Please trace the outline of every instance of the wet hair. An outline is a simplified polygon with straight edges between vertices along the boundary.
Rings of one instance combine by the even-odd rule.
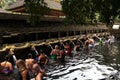
[[[26,66],[24,60],[20,59],[16,61],[16,64],[20,71],[27,69],[26,68]]]
[[[34,71],[40,71],[40,68],[38,64],[34,64],[32,68],[36,70]]]
[[[61,45],[60,48],[60,50],[65,50],[65,47]]]
[[[10,49],[6,49],[6,53],[9,53]]]
[[[55,45],[55,48],[59,48],[59,46],[57,45]]]
[[[5,56],[5,60],[8,61],[9,61],[10,57],[9,53],[8,55]]]
[[[88,40],[90,38],[88,37],[85,39]]]
[[[65,44],[65,45],[69,44],[69,42],[68,40]]]
[[[42,49],[40,49],[39,53],[42,54],[40,53],[44,53]]]
[[[30,52],[28,55],[28,58],[32,58],[32,54]]]

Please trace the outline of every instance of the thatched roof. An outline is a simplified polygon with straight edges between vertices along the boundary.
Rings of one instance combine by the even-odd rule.
[[[44,0],[47,4],[47,5],[50,9],[61,10],[62,10],[62,6],[61,6],[60,2],[59,2],[52,0]],[[18,8],[24,6],[25,3],[24,0],[18,0],[18,1],[10,5],[9,6],[8,10],[12,10],[16,8]]]

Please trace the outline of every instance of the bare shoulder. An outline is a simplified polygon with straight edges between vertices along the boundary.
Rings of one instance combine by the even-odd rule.
[[[29,61],[29,59],[25,59],[25,62]]]
[[[26,75],[28,71],[27,70],[23,70],[25,71],[22,71],[22,75]]]
[[[11,62],[7,62],[8,65],[12,65],[12,63]]]
[[[42,80],[42,73],[39,72],[37,76],[36,75],[36,80]]]
[[[33,59],[30,60],[33,62],[35,62],[35,60]]]

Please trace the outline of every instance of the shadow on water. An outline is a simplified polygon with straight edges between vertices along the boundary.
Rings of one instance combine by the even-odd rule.
[[[60,64],[54,61],[50,65],[46,65],[46,71],[48,76],[44,78],[47,80],[105,80],[106,77],[113,72],[117,70],[118,71],[119,71],[120,63],[120,42],[117,42],[111,45],[106,44],[101,46],[100,45],[94,48],[91,48],[89,54],[82,53],[85,51],[78,52],[80,53],[74,53],[73,51],[73,57],[70,57],[66,56],[65,60],[66,60],[65,64]]]
[[[101,50],[99,52],[103,57],[104,58],[101,63],[106,65],[110,66],[119,71],[120,63],[120,42],[117,42],[111,45],[105,44],[107,45],[100,47],[102,48],[98,50]]]

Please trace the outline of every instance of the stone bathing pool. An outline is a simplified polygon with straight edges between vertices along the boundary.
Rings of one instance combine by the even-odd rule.
[[[110,75],[115,73],[119,71],[120,67],[120,42],[115,42],[114,44],[110,45],[111,44],[106,44],[102,46],[99,45],[95,47],[90,49],[89,54],[86,54],[84,50],[82,48],[81,51],[77,53],[74,50],[73,52],[73,56],[71,57],[66,56],[65,60],[67,61],[63,64],[60,64],[53,61],[51,63],[53,64],[47,65],[46,66],[46,71],[48,76],[43,79],[48,80],[120,80],[120,79],[116,79],[112,77],[112,79]]]

